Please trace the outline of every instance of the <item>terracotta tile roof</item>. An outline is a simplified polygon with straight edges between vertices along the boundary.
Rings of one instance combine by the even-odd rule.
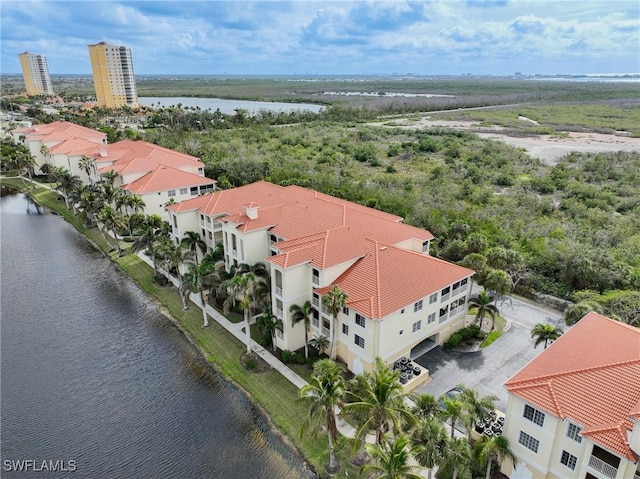
[[[167,166],[160,165],[150,172],[130,183],[122,185],[122,189],[129,191],[136,194],[142,194],[196,186],[214,184],[214,180]]]
[[[583,427],[582,434],[614,453],[635,462],[638,458],[627,443],[627,433],[632,427],[630,417],[637,417],[640,412],[640,329],[610,319],[592,312],[587,315],[509,380],[504,384],[509,392],[561,419],[569,418]]]
[[[366,254],[329,286],[316,290],[317,293],[323,295],[335,284],[348,294],[347,305],[372,319],[381,319],[457,281],[471,276],[474,271],[430,256],[396,247],[366,238]]]
[[[160,164],[174,168],[183,169],[188,167],[195,168],[201,168],[205,165],[195,157],[158,146],[154,144],[138,140],[124,140],[105,146],[104,156],[98,159],[99,162],[106,161],[114,161],[113,165],[109,165],[100,169],[101,174],[113,170],[121,174],[147,172],[151,171]]]
[[[95,144],[97,143],[74,136],[65,140],[50,148],[49,149],[49,153],[54,154],[63,154],[71,156],[79,155],[92,156],[96,150],[103,149],[105,145]]]
[[[22,133],[26,133],[27,141],[34,140],[39,140],[43,142],[59,141],[76,136],[75,137],[90,139],[105,139],[108,137],[104,133],[69,122],[63,121],[58,121],[48,124],[34,125],[25,130],[21,130]]]

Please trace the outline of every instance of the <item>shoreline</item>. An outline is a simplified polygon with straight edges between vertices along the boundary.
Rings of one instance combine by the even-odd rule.
[[[198,353],[200,361],[206,364],[209,372],[216,374],[223,380],[239,391],[256,409],[261,415],[272,433],[278,438],[294,457],[298,458],[303,464],[305,476],[318,477],[317,469],[312,464],[312,459],[284,432],[274,420],[268,408],[258,400],[252,392],[231,375],[225,374],[225,370],[218,364],[213,352],[208,350],[204,345],[199,342],[184,324],[188,319],[180,320],[172,314],[169,305],[147,290],[135,275],[113,257],[111,252],[112,246],[105,241],[104,247],[89,236],[74,222],[67,219],[67,213],[75,218],[74,214],[61,204],[48,204],[35,197],[33,193],[38,193],[38,188],[47,189],[47,187],[34,181],[36,189],[28,189],[26,185],[11,182],[10,187],[4,184],[6,180],[12,178],[3,178],[2,187],[25,195],[32,201],[46,208],[53,214],[59,217],[72,226],[95,250],[100,252],[107,259],[139,289],[154,305],[159,313],[164,317],[181,333],[184,338]],[[173,287],[154,285],[159,293],[172,291]],[[208,330],[214,329],[213,324],[222,329],[214,320]],[[239,355],[236,360],[243,370]],[[245,370],[247,374],[263,374],[261,373],[253,373]],[[245,344],[241,344],[241,351],[244,351]],[[57,195],[57,191],[51,190],[50,192]],[[198,318],[201,318],[198,306]],[[281,374],[274,370],[270,369],[276,374]],[[192,307],[187,311],[194,311]],[[147,268],[152,269],[144,263]]]

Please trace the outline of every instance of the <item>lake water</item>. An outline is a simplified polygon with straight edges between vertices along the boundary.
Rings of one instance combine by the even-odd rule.
[[[180,104],[184,107],[198,107],[215,111],[217,109],[226,114],[234,114],[236,109],[244,109],[251,113],[255,113],[261,110],[267,110],[279,112],[304,111],[318,112],[325,108],[321,105],[301,103],[268,102],[256,101],[232,100],[213,98],[175,97],[138,97],[138,103],[144,106],[153,107],[160,103],[161,107],[173,106]]]
[[[206,367],[199,354],[133,283],[61,218],[51,214],[39,215],[21,194],[0,199],[1,237],[1,381],[1,477],[170,478],[301,478],[303,462],[272,432],[262,414],[238,390]],[[12,461],[33,460],[41,470],[43,460],[72,471],[13,473]]]

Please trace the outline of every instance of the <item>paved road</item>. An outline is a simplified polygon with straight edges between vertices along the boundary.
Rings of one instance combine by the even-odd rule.
[[[502,384],[542,351],[544,346],[533,347],[534,341],[531,337],[531,329],[538,323],[548,323],[565,328],[561,314],[527,301],[508,297],[504,303],[498,305],[500,311],[510,324],[502,336],[487,349],[468,353],[451,351],[438,346],[415,361],[428,369],[433,379],[430,383],[418,388],[417,393],[427,393],[439,395],[459,384],[476,389],[481,396],[495,394],[499,398],[497,405],[499,410],[506,410],[507,394]]]

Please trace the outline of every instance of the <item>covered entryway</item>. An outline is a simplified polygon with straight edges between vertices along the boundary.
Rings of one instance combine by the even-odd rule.
[[[427,352],[434,348],[438,345],[438,340],[439,332],[425,339],[412,348],[410,352],[410,359],[413,360],[421,356]]]

